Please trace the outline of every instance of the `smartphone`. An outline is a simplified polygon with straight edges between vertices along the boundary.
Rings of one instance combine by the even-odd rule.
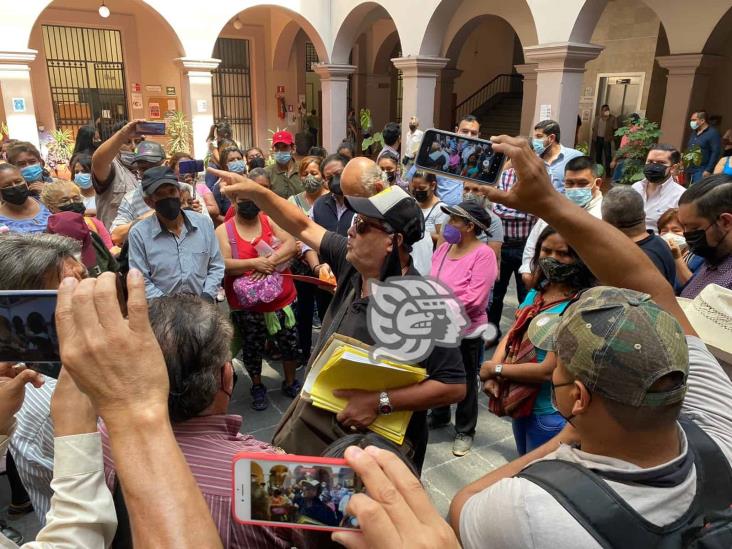
[[[136,130],[138,134],[155,135],[165,135],[166,129],[165,122],[161,122],[139,121],[136,126]]]
[[[53,290],[24,291],[0,291],[0,361],[24,363],[29,367],[51,377],[57,378],[60,368],[59,342],[54,319],[57,297],[57,292]]]
[[[204,165],[203,160],[186,160],[184,161],[180,161],[178,165],[179,169],[179,173],[184,174],[190,173],[195,174],[204,171]]]
[[[344,513],[348,502],[353,494],[364,491],[361,480],[343,459],[274,454],[246,453],[236,455],[233,464],[233,508],[235,520],[242,523],[274,527],[284,527],[325,531],[358,529],[357,519]]]
[[[473,181],[479,184],[490,185],[496,184],[505,160],[505,154],[494,152],[490,141],[435,129],[430,129],[425,132],[415,163],[417,168],[437,175]]]

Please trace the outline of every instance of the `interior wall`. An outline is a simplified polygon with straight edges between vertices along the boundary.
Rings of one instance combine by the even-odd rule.
[[[456,69],[463,71],[461,75],[455,79],[454,88],[458,104],[474,93],[496,76],[500,74],[513,72],[514,56],[514,44],[516,35],[513,29],[505,20],[495,17],[490,17],[481,22],[466,39],[457,60]]]
[[[616,0],[608,3],[596,27],[591,39],[592,43],[604,46],[602,53],[594,60],[587,63],[584,76],[579,111],[589,110],[591,115],[589,120],[584,120],[579,135],[579,143],[589,142],[592,118],[595,114],[595,100],[598,75],[602,73],[645,73],[640,109],[646,111],[654,66],[660,26],[660,21],[655,12],[644,4],[635,0]]]
[[[706,108],[711,116],[721,116],[719,129],[723,134],[727,129],[732,128],[732,104],[729,99],[729,93],[732,88],[732,35],[729,35],[726,42],[721,50],[716,53],[721,56],[720,62],[714,69],[710,77],[706,101],[702,108]]]

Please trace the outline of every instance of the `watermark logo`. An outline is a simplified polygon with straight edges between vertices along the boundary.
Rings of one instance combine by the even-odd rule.
[[[373,359],[390,358],[410,363],[417,363],[428,358],[435,346],[456,348],[464,337],[482,337],[486,340],[494,339],[497,333],[493,325],[483,325],[469,334],[463,334],[470,322],[463,306],[448,287],[436,279],[428,277],[408,276],[388,278],[385,282],[369,280],[370,298],[367,313],[368,329],[375,343],[371,354]]]

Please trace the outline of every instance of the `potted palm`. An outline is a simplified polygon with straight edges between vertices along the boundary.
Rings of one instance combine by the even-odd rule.
[[[47,157],[48,168],[53,170],[56,176],[65,179],[70,179],[70,171],[68,166],[74,147],[74,140],[70,130],[66,129],[56,129],[51,132],[51,139],[48,144],[48,159]]]
[[[167,146],[168,155],[172,155],[178,152],[185,152],[189,153],[191,149],[192,128],[184,113],[176,110],[167,120],[167,135],[169,139]]]

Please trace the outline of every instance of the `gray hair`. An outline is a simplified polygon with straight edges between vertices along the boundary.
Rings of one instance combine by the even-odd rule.
[[[151,326],[160,346],[167,366],[170,383],[169,411],[172,422],[181,422],[196,416],[210,406],[221,386],[221,372],[224,364],[231,359],[230,344],[233,333],[232,327],[225,315],[214,305],[196,296],[186,295],[160,297],[149,302],[149,313]]]
[[[601,208],[603,220],[622,230],[634,229],[638,228],[645,223],[645,215],[643,199],[639,193],[629,186],[618,185],[614,187],[604,196]]]
[[[48,289],[49,278],[54,274],[60,278],[63,271],[64,262],[69,259],[79,260],[81,250],[80,242],[64,236],[39,233],[10,233],[0,235],[0,290],[27,290]]]
[[[373,196],[377,193],[376,188],[376,183],[381,183],[385,188],[390,186],[389,182],[383,176],[382,170],[376,163],[370,165],[363,170],[360,183],[368,196]]]
[[[259,177],[264,177],[269,183],[270,177],[268,173],[265,168],[255,168],[248,172],[248,179],[254,180]]]
[[[179,189],[180,193],[186,192],[190,195],[192,196],[193,194],[193,186],[190,184],[183,182],[178,182]]]

